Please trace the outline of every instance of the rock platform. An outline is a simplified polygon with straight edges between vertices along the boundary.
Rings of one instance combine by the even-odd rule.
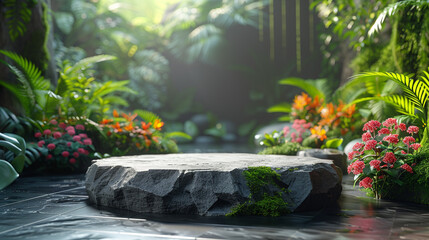
[[[333,164],[332,160],[326,160],[309,157],[231,153],[205,153],[203,154],[183,154],[149,155],[114,157],[95,161],[89,168],[86,174],[86,188],[90,201],[97,205],[117,208],[146,213],[189,214],[195,214],[205,216],[213,216],[224,215],[229,212],[233,206],[249,200],[250,191],[243,173],[249,167],[267,166],[279,173],[281,184],[287,187],[287,194],[282,195],[283,199],[288,203],[292,212],[319,209],[336,202],[341,193],[341,170]]]

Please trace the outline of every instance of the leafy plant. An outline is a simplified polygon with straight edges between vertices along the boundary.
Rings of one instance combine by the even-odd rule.
[[[112,155],[127,155],[147,153],[170,153],[178,151],[178,147],[172,139],[176,137],[190,139],[190,136],[182,132],[177,132],[161,133],[161,130],[164,124],[156,115],[150,112],[142,110],[138,110],[133,114],[129,114],[121,113],[121,116],[115,109],[113,112],[113,119],[103,119],[100,123],[100,127],[107,139],[107,145],[105,144],[103,151],[105,151]],[[137,121],[135,117],[139,116],[150,121]]]
[[[268,147],[258,153],[258,154],[267,155],[271,154],[280,155],[289,155],[296,156],[297,153],[305,148],[300,145],[299,143],[295,142],[286,142],[285,144],[269,147]]]
[[[404,93],[405,94],[395,94],[387,96],[377,96],[357,99],[353,102],[358,102],[372,100],[376,99],[381,100],[393,105],[397,110],[398,112],[410,117],[411,118],[418,121],[418,123],[423,130],[421,134],[421,142],[422,144],[426,143],[429,137],[429,129],[426,127],[428,123],[428,110],[427,101],[429,94],[429,75],[425,70],[419,79],[413,79],[405,75],[397,73],[379,72],[369,72],[361,74],[355,76],[355,81],[366,78],[373,80],[381,79],[382,80],[391,80],[400,86]]]
[[[7,65],[12,73],[16,76],[19,83],[15,85],[0,81],[0,84],[14,94],[20,102],[27,116],[28,116],[34,119],[41,119],[40,113],[47,108],[47,102],[52,98],[60,98],[50,90],[50,84],[48,80],[44,79],[39,69],[32,63],[23,57],[15,53],[3,50],[0,50],[0,53],[10,58],[17,66],[1,61]]]

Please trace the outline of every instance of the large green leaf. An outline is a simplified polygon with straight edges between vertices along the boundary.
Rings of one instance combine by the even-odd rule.
[[[286,85],[290,85],[301,88],[302,89],[308,93],[312,98],[315,98],[317,96],[322,99],[325,99],[326,97],[324,92],[319,89],[313,84],[310,83],[310,82],[300,78],[287,78],[279,81],[279,84]]]
[[[0,160],[0,190],[3,189],[13,182],[15,179],[19,177],[19,175],[11,164],[4,160]]]
[[[137,109],[139,110],[134,110],[134,113],[138,114],[139,117],[143,119],[146,123],[152,123],[157,119],[159,119],[161,121],[160,117],[154,113],[149,111],[143,110]]]
[[[112,60],[116,59],[116,57],[108,55],[98,55],[96,56],[89,57],[81,60],[71,67],[66,70],[65,73],[66,75],[70,76],[74,76],[79,72],[81,72],[85,70],[91,66],[93,64],[105,61]]]
[[[275,112],[290,113],[292,109],[290,103],[282,103],[275,105],[270,107],[270,108],[267,109],[267,112],[271,112],[269,113]]]
[[[183,132],[168,132],[170,133],[166,133],[165,136],[167,138],[184,138],[188,140],[192,140],[192,137],[189,135]]]

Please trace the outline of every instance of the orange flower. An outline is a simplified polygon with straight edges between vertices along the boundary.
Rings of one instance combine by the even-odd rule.
[[[135,144],[138,149],[141,149],[142,147],[142,145],[138,142],[135,143]]]
[[[145,141],[147,147],[150,147],[151,143],[152,143],[151,140],[150,140],[146,138]]]
[[[134,129],[133,124],[133,122],[131,122],[125,127],[123,128],[128,131],[132,131]]]
[[[332,103],[328,103],[327,105],[326,103],[326,107],[322,109],[320,114],[322,118],[327,119],[328,119],[334,115],[334,107]]]
[[[316,137],[322,141],[326,139],[327,139],[326,132],[326,130],[322,128],[322,126],[318,125],[320,126],[316,126],[310,129],[312,136]]]
[[[132,114],[130,112],[128,115],[124,113],[122,113],[122,116],[129,122],[131,122],[136,118],[137,114],[130,115]]]
[[[101,124],[105,124],[103,125],[108,124],[114,121],[111,119],[103,119],[100,123]]]
[[[158,119],[155,120],[153,125],[156,130],[160,130],[161,128],[164,124],[164,122],[162,122]]]
[[[310,110],[314,110],[318,109],[321,105],[323,100],[321,100],[320,101],[319,96],[316,96],[313,101],[312,100],[309,104],[309,108]]]
[[[356,105],[354,104],[353,103],[350,107],[345,110],[346,114],[347,119],[348,118],[351,118],[355,112],[356,110]]]
[[[116,124],[115,125],[111,125],[112,129],[113,128],[118,132],[122,132],[123,131],[119,123],[120,122],[116,122]]]
[[[151,123],[146,124],[146,123],[142,121],[141,124],[143,130],[146,130],[150,127]]]
[[[115,118],[119,117],[119,115],[117,111],[115,110],[113,110],[113,115]]]
[[[300,95],[295,96],[294,102],[292,106],[295,109],[299,110],[303,110],[306,106],[310,104],[312,100],[306,93],[303,93]]]

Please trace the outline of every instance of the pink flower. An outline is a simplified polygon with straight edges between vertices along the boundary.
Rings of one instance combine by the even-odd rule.
[[[415,150],[418,150],[421,146],[422,145],[418,143],[414,143],[413,145],[412,143],[410,147]]]
[[[67,157],[71,154],[67,151],[63,151],[62,154],[63,157]]]
[[[46,135],[50,135],[51,134],[51,130],[47,129],[43,131],[43,134]]]
[[[73,157],[78,158],[79,157],[79,153],[77,152],[73,152],[72,156],[73,154]]]
[[[368,132],[367,132],[363,134],[362,137],[362,141],[365,142],[371,139],[372,137],[370,133]]]
[[[47,160],[53,159],[51,158],[53,157],[52,154],[48,154],[46,157]]]
[[[403,150],[401,150],[401,154],[408,154]]]
[[[302,137],[298,137],[296,140],[296,142],[300,143],[304,140],[303,139]]]
[[[75,131],[75,128],[73,126],[69,126],[64,129],[67,131],[71,130]]]
[[[386,134],[390,134],[390,133],[389,129],[385,128],[383,128],[378,131],[378,135]]]
[[[358,151],[352,151],[348,153],[348,159],[351,160],[357,155],[361,153]]]
[[[71,147],[72,143],[71,142],[67,142],[67,147]]]
[[[76,159],[74,158],[70,158],[69,161],[71,164],[75,164],[76,163]]]
[[[367,177],[363,179],[359,182],[359,187],[370,188],[372,188],[372,184],[373,180],[371,178]]]
[[[36,132],[34,136],[37,138],[40,138],[42,135],[42,133],[38,132],[37,133]]]
[[[397,144],[399,142],[398,135],[399,134],[391,134],[389,135],[384,137],[383,140],[384,141],[386,141],[392,144]]]
[[[406,131],[410,134],[413,134],[418,133],[419,129],[417,126],[409,126],[408,130]]]
[[[380,167],[381,161],[377,160],[373,160],[371,161],[370,161],[369,165],[376,169],[376,170],[380,171]]]
[[[39,141],[37,145],[40,147],[44,147],[43,146],[45,143],[46,142],[42,140],[40,141]]]
[[[383,126],[387,127],[396,126],[397,124],[397,120],[394,118],[390,118],[386,119],[383,123]]]
[[[365,168],[365,163],[362,161],[356,161],[349,166],[351,166],[350,170],[356,175],[362,173],[364,168]]]
[[[83,142],[84,145],[92,145],[92,140],[88,138],[86,139],[84,139]]]
[[[47,145],[47,148],[50,150],[54,150],[56,146],[55,145],[54,143],[51,143]]]
[[[413,173],[413,171],[411,167],[406,163],[402,165],[401,168],[411,173]]]
[[[64,123],[63,122],[59,123],[59,125],[58,126],[63,129],[64,129],[68,126]]]
[[[85,130],[85,127],[83,125],[79,124],[74,127],[78,130]]]
[[[397,160],[393,152],[386,152],[385,157],[384,155],[383,161],[386,163],[394,164]]]
[[[81,139],[82,138],[78,135],[74,135],[76,136],[73,136],[73,140],[76,141],[80,141]]]
[[[364,124],[363,131],[366,131],[373,132],[382,125],[381,124],[381,123],[375,120],[372,120]]]
[[[62,134],[59,132],[55,132],[54,131],[53,136],[55,139],[61,138]]]
[[[55,125],[59,124],[58,123],[55,119],[52,119],[50,122],[50,124]]]
[[[82,138],[88,138],[87,134],[82,133],[78,135],[81,137]]]
[[[409,136],[405,137],[403,140],[404,144],[408,145],[409,147],[410,143],[414,143],[415,141],[415,139],[413,137]]]
[[[76,135],[75,130],[68,130],[67,133],[71,136],[75,135],[75,133]]]
[[[364,150],[371,150],[375,148],[378,142],[375,140],[368,140],[365,145]]]
[[[402,131],[406,131],[406,125],[404,123],[400,123],[399,126],[395,127],[395,129],[399,129],[398,128]]]
[[[357,142],[353,147],[352,149],[355,150],[360,150],[361,148],[365,146],[365,144]]]
[[[289,126],[285,126],[283,129],[284,137],[286,137],[289,133],[290,131],[290,127]]]
[[[79,148],[77,149],[78,153],[83,154],[85,153],[85,149],[81,148]]]
[[[84,150],[84,154],[83,152],[84,155],[89,155],[89,151],[88,150]]]

